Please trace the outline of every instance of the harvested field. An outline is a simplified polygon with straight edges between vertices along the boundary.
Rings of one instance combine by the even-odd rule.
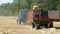
[[[31,25],[20,25],[16,24],[17,17],[15,16],[0,16],[0,34],[6,34],[4,33],[9,34],[60,34],[60,29],[52,28],[46,28],[48,29],[45,28],[38,30],[32,28]],[[60,22],[54,22],[53,25],[54,23],[54,27],[60,27]]]

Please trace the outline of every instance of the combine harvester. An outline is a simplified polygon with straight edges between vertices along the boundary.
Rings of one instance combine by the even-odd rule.
[[[43,26],[47,28],[52,28],[53,26],[53,22],[56,21],[54,22],[59,22],[60,18],[60,11],[58,10],[54,10],[42,11],[41,14],[35,15],[35,18],[33,14],[34,12],[30,10],[23,10],[25,11],[21,10],[19,15],[19,17],[21,13],[22,14],[21,12],[26,13],[24,14],[25,16],[21,18],[24,18],[23,21],[22,21],[18,18],[19,23],[25,21],[23,22],[26,24],[31,24],[33,29],[34,28],[36,27],[36,29],[40,29],[42,25]],[[42,17],[39,17],[40,16]],[[33,17],[34,17],[34,18],[33,19]]]

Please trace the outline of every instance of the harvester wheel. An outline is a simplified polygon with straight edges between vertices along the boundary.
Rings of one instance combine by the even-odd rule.
[[[40,28],[40,23],[39,26],[38,24],[36,28],[37,30],[42,28]]]
[[[49,28],[52,28],[53,26],[52,20],[49,25]]]
[[[45,24],[45,28],[48,28],[48,24]]]
[[[32,26],[32,28],[35,28],[35,25],[33,21]]]

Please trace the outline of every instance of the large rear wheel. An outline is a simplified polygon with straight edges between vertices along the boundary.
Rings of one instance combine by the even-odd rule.
[[[32,24],[32,28],[35,28],[35,25],[33,21]]]
[[[48,25],[49,22],[47,21],[45,22],[44,23],[45,28],[46,28],[50,27]]]
[[[42,29],[41,28],[40,26],[42,26],[38,23],[36,26],[37,31],[38,29]]]
[[[49,28],[52,28],[53,27],[53,23],[54,22],[50,21],[49,26]]]
[[[48,28],[48,24],[45,24],[45,28]]]

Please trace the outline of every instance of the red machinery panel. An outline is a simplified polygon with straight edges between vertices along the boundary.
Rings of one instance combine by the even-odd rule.
[[[27,17],[26,22],[27,24],[31,24],[32,20],[33,22],[33,15],[34,17],[33,12],[34,11],[30,10],[28,11],[27,12]]]

